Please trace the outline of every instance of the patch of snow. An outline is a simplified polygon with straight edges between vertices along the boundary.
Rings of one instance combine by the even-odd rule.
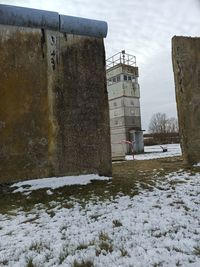
[[[200,199],[200,174],[191,175],[190,173],[180,171],[166,176],[163,180],[159,180],[157,184],[150,191],[141,189],[140,194],[132,197],[119,194],[118,198],[105,201],[86,201],[83,207],[74,199],[70,200],[73,204],[71,208],[62,208],[62,203],[54,202],[50,211],[37,204],[32,211],[26,212],[18,210],[16,215],[0,214],[0,265],[4,263],[8,266],[23,267],[27,266],[28,260],[32,259],[33,264],[40,267],[61,266],[71,267],[75,261],[91,261],[94,266],[103,267],[107,266],[112,267],[120,266],[125,267],[132,266],[136,267],[153,266],[161,266],[165,267],[174,266],[196,267],[200,265],[200,215],[199,211]]]
[[[52,195],[54,193],[50,190],[48,190],[45,192],[49,195]]]
[[[163,152],[162,147],[161,149],[160,145],[149,146],[145,146],[144,148],[144,152],[146,153],[139,154],[134,156],[134,159],[139,160],[147,160],[161,158],[170,157],[179,156],[182,154],[181,151],[180,144],[169,144],[167,145],[162,145],[165,146],[167,148],[167,152]],[[126,160],[133,160],[133,156],[132,155],[128,155],[124,158],[126,158]]]
[[[193,167],[200,167],[200,162],[198,163],[193,165]]]
[[[75,185],[86,185],[90,183],[94,180],[110,180],[110,177],[100,176],[96,174],[90,174],[86,175],[73,176],[57,177],[47,178],[28,180],[20,182],[15,183],[10,187],[19,187],[13,191],[14,193],[19,192],[27,192],[40,189],[46,188],[55,189],[66,186]]]

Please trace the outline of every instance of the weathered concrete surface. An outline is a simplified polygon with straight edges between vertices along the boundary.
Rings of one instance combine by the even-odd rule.
[[[0,26],[0,56],[1,60],[0,69],[0,156],[0,180],[4,182],[9,180],[30,177],[39,177],[49,175],[48,150],[48,113],[47,84],[47,77],[46,73],[47,65],[45,58],[44,60],[45,47],[42,48],[41,37],[41,30],[36,30],[18,29],[14,27],[10,27]]]
[[[1,59],[0,70],[0,182],[8,182],[21,179],[57,176],[85,173],[98,173],[104,175],[111,175],[111,160],[109,126],[108,104],[105,77],[105,66],[104,47],[102,39],[69,35],[53,31],[6,26],[0,25],[0,55]]]
[[[172,40],[172,55],[174,75],[175,79],[176,95],[179,123],[179,128],[181,140],[181,145],[184,159],[185,163],[193,164],[194,163],[200,162],[200,38],[182,37],[175,36]]]
[[[79,173],[88,173],[88,171],[92,173],[97,171],[101,174],[111,174],[110,144],[108,103],[105,72],[105,59],[103,41],[102,39],[68,35],[67,38],[60,38],[60,57],[59,72],[67,74],[59,77],[54,87],[56,94],[56,116],[58,119],[58,125],[59,129],[58,136],[58,144],[59,170],[61,174],[68,172],[73,173],[75,169]]]

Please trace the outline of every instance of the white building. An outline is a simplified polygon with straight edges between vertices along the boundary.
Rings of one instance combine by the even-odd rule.
[[[136,57],[125,53],[125,50],[113,56],[106,61],[107,73],[107,84],[109,104],[110,116],[111,141],[112,149],[112,159],[123,159],[126,154],[132,153],[131,145],[124,142],[126,141],[130,141],[134,143],[134,152],[138,153],[143,152],[144,148],[143,139],[143,132],[141,128],[140,97],[140,88],[138,82],[138,68],[136,65]]]

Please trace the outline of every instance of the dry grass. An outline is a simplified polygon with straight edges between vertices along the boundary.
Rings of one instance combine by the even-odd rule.
[[[50,195],[47,194],[45,189],[34,191],[28,196],[20,193],[12,193],[11,188],[7,185],[0,185],[0,213],[9,213],[19,208],[23,209],[24,211],[28,211],[32,209],[34,205],[40,203],[44,205],[49,211],[51,214],[51,201],[55,201],[60,202],[63,207],[67,208],[71,208],[70,197],[78,199],[83,205],[89,199],[94,201],[114,198],[119,194],[134,195],[138,193],[138,182],[142,188],[151,190],[152,187],[158,179],[162,179],[163,176],[171,172],[186,168],[183,164],[181,157],[174,157],[172,158],[166,158],[153,160],[131,161],[113,164],[113,179],[110,181],[96,181],[86,186],[75,185],[73,186],[68,186],[54,190],[54,194]]]

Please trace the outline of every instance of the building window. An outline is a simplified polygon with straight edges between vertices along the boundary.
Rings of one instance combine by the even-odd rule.
[[[124,75],[124,80],[127,81],[127,75]]]
[[[131,81],[131,76],[128,76],[128,80]]]
[[[112,84],[112,79],[108,79],[107,81],[109,86],[110,85]]]
[[[113,80],[114,84],[116,81],[116,77],[114,77]]]
[[[120,82],[120,75],[118,75],[117,78],[117,82]]]

